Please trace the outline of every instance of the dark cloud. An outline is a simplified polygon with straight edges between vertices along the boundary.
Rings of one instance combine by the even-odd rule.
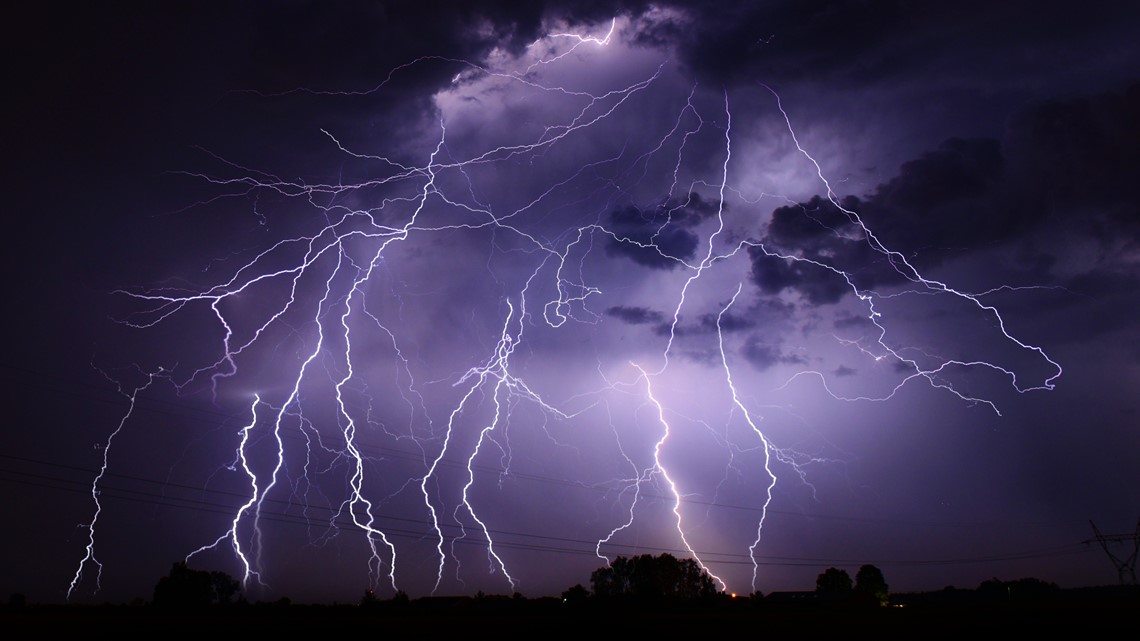
[[[669,200],[653,208],[642,209],[631,205],[611,212],[607,228],[617,236],[607,244],[607,251],[612,255],[624,256],[643,266],[660,269],[671,269],[695,257],[699,237],[691,229],[718,211],[718,204],[704,200],[698,193],[691,193],[685,202]]]
[[[838,206],[826,198],[815,196],[806,202],[775,209],[766,230],[763,247],[749,247],[749,254],[752,264],[752,280],[767,294],[777,294],[787,289],[795,290],[814,305],[835,303],[855,286],[863,291],[902,280],[905,268],[892,264],[892,258],[874,248],[855,218],[867,206],[857,198],[849,196],[840,201]]]
[[[897,177],[882,185],[863,203],[863,214],[876,235],[889,247],[916,253],[928,263],[941,258],[945,250],[976,244],[981,237],[990,241],[1007,239],[1023,230],[1028,223],[1024,211],[1006,204],[1000,191],[1003,179],[1004,163],[999,142],[987,139],[971,140],[949,139],[938,148],[902,165]]]
[[[963,199],[970,200],[988,196],[1001,177],[1003,161],[998,141],[986,139],[971,140],[948,139],[937,149],[903,165],[900,169],[899,176],[879,188],[871,200],[880,206],[910,211],[920,215],[932,214]]]
[[[850,289],[842,277],[824,268],[805,262],[768,255],[761,248],[751,247],[748,252],[752,263],[751,274],[753,281],[766,294],[778,294],[787,289],[794,289],[804,296],[812,305],[819,305],[835,303]]]
[[[645,307],[629,306],[613,306],[606,309],[605,313],[609,316],[616,318],[626,323],[636,325],[659,323],[662,322],[664,317],[662,313]]]
[[[1124,226],[1134,235],[1140,223],[1140,211],[1131,192],[1140,180],[1140,86],[1135,83],[1125,90],[1066,100],[1047,101],[1021,112],[1012,118],[1005,140],[1015,186],[1030,208],[1039,212],[1050,212],[1059,206],[1087,219],[1089,211],[1101,213],[1115,226]]]
[[[658,269],[671,269],[694,257],[698,242],[697,236],[690,231],[674,227],[651,228],[636,218],[638,209],[631,207],[621,213],[615,212],[611,219],[612,224],[611,231],[618,235],[619,240],[611,240],[606,249],[612,255],[624,256],[637,263],[647,267]]]
[[[1024,272],[1028,282],[1041,283],[1055,282],[1054,268],[1058,262],[1057,256],[1039,248],[1023,244],[1013,255],[1013,262],[1016,267]]]
[[[1010,203],[1004,192],[1004,162],[998,141],[951,139],[921,157],[903,164],[895,178],[879,186],[867,198],[845,197],[839,207],[819,195],[799,205],[776,208],[764,237],[784,252],[827,264],[848,274],[861,290],[901,281],[910,270],[875,247],[880,243],[888,250],[902,252],[912,264],[920,269],[941,263],[945,257],[967,247],[1009,240],[1034,222],[1025,209]],[[762,252],[753,252],[756,282],[768,291],[791,287],[801,290],[813,304],[834,302],[848,290],[839,277],[816,266],[801,263],[789,265],[782,271],[764,268]],[[853,216],[842,210],[854,212],[878,241],[870,241]]]
[[[1063,288],[1074,295],[1043,309],[1038,313],[1060,319],[1048,327],[1059,340],[1084,341],[1093,336],[1114,334],[1122,330],[1127,331],[1137,327],[1136,320],[1140,315],[1140,277],[1133,267],[1125,266],[1114,269],[1096,268],[1067,279]]]
[[[1118,272],[1099,268],[1074,276],[1065,283],[1065,288],[1079,295],[1097,298],[1121,294],[1134,294],[1140,290],[1140,276],[1133,272]]]
[[[892,363],[892,368],[895,372],[908,375],[914,373],[914,366],[901,360],[897,360]]]
[[[832,73],[851,64],[851,59],[843,55],[843,51],[865,53],[882,47],[870,43],[881,42],[898,29],[903,12],[897,3],[836,4],[822,5],[815,3],[778,2],[774,3],[742,3],[730,5],[699,5],[692,8],[695,28],[682,40],[685,59],[702,75],[725,81],[750,73],[790,80],[813,74]],[[864,55],[865,65],[879,65],[882,60],[871,61]]]
[[[833,326],[837,329],[841,329],[853,327],[868,327],[872,325],[871,320],[864,316],[852,315],[845,315],[833,321]]]
[[[779,364],[806,364],[806,360],[801,356],[783,353],[778,346],[766,342],[758,335],[752,335],[745,342],[741,350],[743,356],[756,370],[764,370]]]
[[[936,149],[901,165],[898,175],[863,197],[847,196],[840,201],[841,208],[821,196],[774,210],[763,238],[766,249],[750,247],[753,282],[768,295],[793,289],[814,305],[835,303],[852,289],[839,274],[807,261],[821,263],[846,273],[860,291],[902,282],[910,270],[877,250],[846,210],[856,213],[886,249],[902,253],[910,264],[924,272],[964,253],[1006,245],[1014,247],[1013,259],[1030,283],[1052,282],[1057,256],[1017,242],[1046,225],[1060,225],[1105,243],[1140,247],[1140,214],[1129,189],[1140,181],[1140,86],[1123,91],[1062,102],[1049,102],[1027,109],[1014,118],[1005,144],[993,139],[948,139]]]
[[[787,328],[789,322],[795,315],[795,306],[778,300],[768,299],[760,299],[745,308],[734,307],[732,311],[700,314],[696,322],[686,322],[683,317],[675,328],[671,321],[662,322],[654,328],[654,332],[659,335],[693,336],[715,334],[718,330],[718,318],[720,331],[726,334],[745,331],[762,326],[773,331],[781,331]]]
[[[378,208],[387,188],[292,199],[270,188],[232,191],[178,174],[344,184],[378,178],[384,163],[341,153],[322,128],[356,152],[423,167],[439,141],[440,96],[487,101],[481,117],[451,126],[439,162],[501,145],[502,131],[562,125],[583,105],[558,92],[513,93],[524,84],[499,85],[474,72],[454,83],[457,72],[521,54],[514,70],[537,58],[525,48],[553,28],[601,35],[615,14],[633,23],[610,50],[589,46],[525,77],[570,87],[615,88],[641,63],[637,57],[669,59],[663,76],[614,115],[626,115],[541,153],[441,172],[435,187],[467,203],[506,213],[566,172],[665,134],[692,85],[702,131],[685,148],[679,179],[670,147],[642,164],[625,155],[615,166],[634,167],[605,183],[567,182],[566,198],[516,218],[559,252],[583,220],[614,230],[626,243],[603,239],[579,265],[584,286],[639,295],[601,313],[630,326],[650,355],[661,345],[649,332],[668,331],[677,293],[650,288],[684,281],[677,259],[694,260],[721,203],[698,195],[660,203],[688,183],[716,180],[726,123],[719,105],[730,98],[733,120],[729,186],[750,197],[768,186],[754,172],[756,157],[782,162],[783,118],[758,81],[777,89],[801,140],[839,190],[859,190],[842,201],[888,246],[954,287],[985,270],[976,257],[999,255],[1007,271],[985,281],[1065,284],[1066,289],[1000,291],[983,299],[1000,307],[1015,335],[1023,334],[1065,364],[1055,393],[1007,394],[1000,417],[907,391],[888,404],[833,404],[814,379],[740,396],[777,430],[783,405],[805,428],[791,438],[812,451],[832,440],[857,456],[882,451],[867,475],[836,485],[813,463],[809,481],[820,489],[816,512],[870,523],[995,523],[968,540],[924,526],[914,557],[941,558],[967,544],[983,551],[1049,546],[1018,531],[1018,523],[1068,523],[1036,534],[1052,541],[1087,537],[1087,516],[1133,503],[1139,177],[1135,45],[1140,4],[1036,1],[27,3],[11,13],[10,209],[41,226],[50,243],[15,243],[10,273],[37,273],[17,282],[13,315],[23,338],[9,349],[6,388],[15,390],[11,454],[43,461],[44,469],[90,470],[102,457],[98,443],[122,422],[124,399],[101,371],[129,387],[155,363],[184,367],[214,355],[223,331],[207,308],[142,333],[109,321],[130,307],[103,292],[162,280],[198,291],[245,258],[340,210]],[[646,412],[643,387],[616,390],[597,375],[611,364],[614,339],[584,313],[556,331],[541,326],[538,297],[559,287],[517,266],[543,258],[483,229],[418,233],[387,248],[368,293],[370,319],[351,324],[360,366],[345,389],[347,406],[369,429],[371,454],[385,450],[397,464],[369,467],[369,496],[384,497],[383,513],[425,527],[430,515],[408,479],[423,479],[449,417],[462,422],[451,448],[469,447],[493,411],[520,387],[484,387],[456,414],[462,372],[485,371],[510,306],[529,299],[528,316],[510,316],[512,373],[561,410],[591,409],[566,419],[515,396],[475,463],[484,472],[517,446],[517,468],[487,484],[482,471],[472,480],[493,531],[597,539],[628,518],[626,492],[609,499],[568,494],[628,478],[628,461],[650,461],[660,432]],[[904,281],[857,225],[793,176],[802,204],[779,208],[758,228],[743,204],[729,222],[736,237],[754,236],[749,275],[759,290],[719,318],[744,384],[755,371],[808,364],[854,388],[888,391],[914,367],[897,361],[874,367],[855,346],[835,346],[827,327],[878,336],[857,305],[804,309],[840,301],[852,287],[840,275],[808,261],[843,269],[858,289],[889,287]],[[362,303],[317,271],[339,256],[348,279],[373,256],[353,241],[313,269],[311,284],[341,291],[325,310],[286,317],[243,354],[243,379],[221,380],[216,399],[155,384],[130,416],[108,472],[246,495],[247,478],[218,473],[234,456],[234,432],[249,416],[249,392],[262,389],[287,411],[293,436],[347,436],[335,403],[321,392],[349,363],[335,352],[349,340],[338,310]],[[130,600],[167,570],[171,559],[216,538],[232,514],[154,518],[154,507],[118,502],[99,525],[108,592],[81,600]],[[683,310],[672,350],[707,370],[670,369],[657,397],[670,416],[690,415],[717,430],[725,390],[715,332],[724,292],[739,281],[741,262],[722,260],[701,281]],[[8,528],[3,549],[43,549],[6,573],[32,599],[60,600],[87,541],[52,535],[91,521],[90,495],[78,506],[44,488],[14,485],[5,497],[13,518],[37,528]],[[249,595],[344,601],[375,579],[366,560],[345,549],[313,550],[302,527],[267,531],[275,551],[301,546],[322,555],[292,554],[284,567],[266,549],[266,579],[276,591]],[[856,540],[883,559],[901,538],[815,523],[814,535],[765,529],[773,554],[829,556]],[[891,582],[908,589],[976,581],[1003,572],[1048,572],[1050,580],[1081,586],[1101,579],[1076,563],[949,566],[931,575],[928,568]],[[598,559],[553,552],[536,564],[507,553],[528,594],[559,594]],[[884,318],[885,343],[924,362],[927,330],[951,326],[939,307]],[[325,469],[305,494],[318,505],[339,501],[346,457],[292,448],[288,484],[299,488],[302,461]],[[756,532],[753,510],[713,510],[696,548],[747,550]],[[1024,459],[1044,461],[1050,478],[1076,479],[1062,508],[1048,510],[1037,482],[1014,476]],[[259,325],[275,284],[231,301],[222,310],[239,318],[235,346]],[[285,404],[302,347],[323,346],[302,410]],[[819,569],[766,566],[753,590],[802,589]],[[468,476],[441,461],[438,501],[451,511]],[[721,469],[684,491],[737,503]],[[399,562],[414,595],[430,591],[431,562]],[[695,447],[676,463],[688,479],[724,458]],[[87,387],[102,400],[59,404],[47,414],[60,388]],[[427,530],[400,543],[400,559],[435,550]],[[442,588],[505,591],[501,572]],[[660,538],[639,518],[620,545]],[[775,500],[795,504],[802,487],[781,482]],[[235,559],[220,552],[201,561],[233,572]],[[739,484],[742,495],[756,499],[764,474]],[[381,225],[401,217],[397,203],[377,210]],[[401,459],[404,428],[422,444]],[[167,403],[159,431],[146,406]],[[717,563],[741,587],[740,564]],[[974,463],[968,476],[953,467],[967,456]],[[988,358],[984,343],[961,346]]]
[[[765,80],[770,83],[823,83],[842,88],[852,85],[883,84],[902,81],[936,83],[943,79],[960,81],[963,68],[970,71],[965,81],[1003,89],[1002,79],[1019,75],[1023,82],[1032,82],[1062,69],[1076,74],[1091,73],[1083,59],[1068,55],[1055,42],[1079,42],[1116,73],[1127,74],[1127,65],[1112,45],[1137,19],[1137,9],[1128,3],[1093,0],[1087,4],[1017,0],[997,4],[980,0],[935,3],[887,2],[806,2],[779,0],[760,3],[671,2],[666,5],[683,7],[690,17],[685,29],[665,24],[654,41],[672,37],[681,43],[683,59],[697,74],[720,82]],[[968,25],[969,45],[963,47],[961,33],[945,27],[949,24]],[[1009,25],[1017,25],[1018,38],[1012,38]]]
[[[445,9],[437,4],[402,0],[397,2],[350,1],[333,6],[309,0],[264,8],[255,5],[244,8],[247,56],[241,59],[253,70],[272,69],[277,77],[274,86],[256,88],[266,90],[286,90],[301,87],[345,90],[376,69],[387,70],[425,56],[480,61],[494,47],[518,54],[543,34],[544,22],[553,15],[568,21],[596,22],[610,19],[619,11],[640,12],[643,2],[513,2],[505,0],[449,0]],[[426,70],[418,67],[415,73],[391,76],[397,87],[445,82],[455,73],[454,69]]]
[[[729,312],[722,314],[706,314],[701,316],[700,323],[701,327],[706,327],[711,331],[715,331],[719,327],[724,332],[728,333],[746,330],[755,327],[757,323],[755,319],[745,315],[739,315]]]
[[[709,313],[701,315],[697,323],[693,324],[680,324],[674,328],[671,322],[660,323],[655,329],[656,334],[667,335],[671,332],[676,336],[690,335],[715,334],[719,329],[724,333],[732,333],[751,329],[757,326],[758,322],[756,318],[751,317],[746,313],[742,314],[724,313],[726,314]]]
[[[902,165],[898,176],[877,188],[860,203],[862,217],[887,246],[915,255],[919,263],[936,264],[960,248],[1007,242],[1060,218],[1086,233],[1115,236],[1122,233],[1135,236],[1140,218],[1130,186],[1140,183],[1140,95],[1140,84],[1124,90],[1064,101],[1047,101],[1020,111],[1012,119],[1004,141],[949,139],[935,150]],[[1049,263],[1053,256],[1038,257]]]

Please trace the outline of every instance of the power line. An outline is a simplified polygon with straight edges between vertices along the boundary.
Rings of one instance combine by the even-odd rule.
[[[870,560],[877,565],[892,567],[912,567],[973,564],[1054,557],[1088,551],[1083,542],[1038,549],[976,557],[933,559],[888,559]],[[223,515],[232,518],[240,506],[200,499],[187,499],[126,488],[103,486],[100,498],[112,498],[132,502]],[[555,542],[544,544],[495,539],[496,548],[594,556],[597,541],[535,534],[510,530],[488,529],[493,536]],[[868,559],[813,557],[793,557],[757,555],[757,565],[796,567],[828,564],[849,565],[867,563]],[[398,538],[421,540],[433,534],[431,521],[381,514],[373,514],[375,519],[424,526],[424,529],[382,528],[386,535]],[[267,499],[266,503],[279,508],[261,512],[261,520],[291,525],[313,527],[315,519],[279,510],[297,505],[281,499]],[[67,479],[11,470],[0,470],[42,480],[57,481],[79,486],[69,489],[43,483],[4,478],[0,481],[82,493],[89,492],[89,485]],[[465,528],[460,524],[440,523],[440,527],[459,545],[487,545],[487,540],[479,536],[477,527]],[[752,565],[753,559],[745,554],[704,550],[697,553],[711,563],[734,565]],[[355,525],[343,511],[329,507],[308,505],[305,510],[325,512],[329,519],[323,522],[331,529],[356,529]],[[607,544],[607,548],[629,549],[630,553],[639,551],[664,552],[685,555],[687,551],[674,547],[637,545]],[[239,498],[244,502],[249,496],[218,490],[202,490],[179,484],[164,484],[139,477],[126,477],[145,482]],[[28,460],[0,454],[4,458]],[[569,543],[589,548],[568,547]],[[71,469],[83,469],[59,465]]]

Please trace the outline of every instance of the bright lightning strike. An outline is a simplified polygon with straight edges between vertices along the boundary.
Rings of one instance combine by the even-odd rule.
[[[128,391],[124,390],[121,383],[107,377],[118,389],[119,393],[128,399],[128,407],[118,424],[100,448],[102,453],[102,464],[92,483],[91,495],[95,510],[90,522],[85,526],[88,534],[85,554],[81,560],[67,590],[67,597],[70,598],[84,577],[85,571],[90,565],[95,567],[95,590],[99,589],[101,583],[103,564],[95,557],[96,527],[103,508],[100,498],[100,484],[110,465],[110,453],[113,442],[122,431],[134,412],[139,395],[154,383],[157,376],[163,374],[161,367],[157,372],[147,373],[145,383]]]
[[[1018,393],[1052,389],[1062,370],[1042,349],[1016,338],[994,304],[921,273],[898,251],[886,248],[854,209],[844,207],[817,161],[804,149],[776,92],[775,111],[830,202],[851,224],[850,242],[864,242],[906,285],[870,290],[849,267],[774,246],[762,237],[765,193],[753,188],[734,152],[764,144],[732,124],[741,117],[772,118],[773,110],[753,96],[698,88],[664,60],[642,61],[624,76],[594,78],[598,55],[638,55],[621,40],[631,20],[617,17],[602,36],[554,32],[518,58],[501,52],[485,63],[427,57],[399,67],[370,92],[309,92],[343,98],[382,95],[391,78],[426,64],[459,67],[434,98],[434,111],[389,154],[375,153],[342,134],[320,129],[356,179],[299,180],[222,160],[224,175],[190,174],[228,197],[270,196],[313,213],[303,232],[289,235],[231,265],[227,276],[199,287],[119,292],[139,307],[123,322],[142,331],[189,322],[211,348],[148,376],[144,385],[124,393],[130,405],[103,447],[86,550],[67,592],[71,596],[94,566],[96,590],[104,566],[94,557],[101,484],[111,462],[111,443],[131,422],[137,398],[160,377],[186,398],[207,390],[213,403],[239,405],[246,417],[222,465],[243,500],[186,558],[229,556],[247,587],[274,585],[275,518],[299,512],[309,529],[305,549],[319,550],[340,536],[353,537],[371,589],[383,581],[394,591],[428,570],[423,592],[463,589],[468,576],[514,590],[526,587],[521,536],[556,538],[552,532],[521,532],[511,513],[547,499],[517,479],[531,478],[595,494],[578,536],[602,559],[638,545],[638,524],[666,504],[671,531],[652,540],[691,557],[726,590],[735,579],[717,567],[707,530],[685,517],[692,496],[717,496],[731,475],[726,470],[712,487],[684,468],[696,459],[727,458],[732,475],[756,475],[745,493],[758,514],[739,553],[751,560],[751,588],[758,586],[761,537],[782,469],[810,486],[808,468],[826,459],[788,449],[766,429],[735,331],[750,326],[732,313],[765,298],[747,282],[765,259],[791,264],[841,283],[876,333],[870,340],[829,340],[876,363],[885,359],[906,369],[905,375],[870,394],[841,395],[816,368],[782,369],[776,389],[808,374],[833,399],[887,401],[912,383],[925,383],[967,402],[999,409],[995,401],[952,382],[956,369],[1000,372]],[[1023,383],[1018,367],[985,357],[941,358],[895,338],[886,304],[918,294],[954,298],[996,326],[999,340],[1050,369],[1039,383]],[[696,370],[708,395],[690,417],[677,381]],[[643,112],[669,109],[662,131],[645,126]],[[685,449],[698,438],[713,439],[718,455]],[[487,561],[475,571],[462,562],[472,547]],[[255,214],[269,226],[274,218],[259,199]],[[505,508],[507,494],[531,503]],[[652,407],[652,421],[637,418],[639,407]],[[572,479],[572,460],[589,480]],[[788,294],[782,305],[806,305]]]

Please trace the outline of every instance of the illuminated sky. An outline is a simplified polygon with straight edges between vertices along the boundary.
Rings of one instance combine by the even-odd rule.
[[[245,578],[250,597],[352,602],[363,592],[558,594],[615,555],[665,552],[696,557],[733,592],[808,589],[823,568],[879,564],[893,590],[922,590],[1030,575],[1068,586],[1114,583],[1116,572],[1090,539],[1090,517],[1105,531],[1129,531],[1140,511],[1140,451],[1135,390],[1140,386],[1140,219],[1130,188],[1140,180],[1140,90],[1131,28],[1140,16],[1116,3],[755,3],[729,9],[698,3],[449,4],[299,2],[284,6],[135,6],[23,15],[11,42],[8,104],[11,336],[3,367],[10,412],[0,479],[7,514],[0,591],[46,601],[144,598],[175,560]]]

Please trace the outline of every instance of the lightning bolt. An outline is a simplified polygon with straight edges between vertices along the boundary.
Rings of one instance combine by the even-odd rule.
[[[992,290],[975,294],[957,290],[942,282],[924,277],[901,253],[886,248],[855,212],[842,206],[829,181],[824,175],[818,161],[802,147],[778,94],[768,86],[761,84],[774,98],[797,150],[814,166],[816,175],[825,187],[827,199],[861,231],[870,247],[887,258],[892,268],[907,280],[930,292],[948,294],[968,301],[993,318],[1004,338],[1024,350],[1034,352],[1049,364],[1054,372],[1038,385],[1024,386],[1019,383],[1015,372],[995,364],[984,361],[947,360],[933,368],[922,368],[913,360],[905,358],[885,343],[887,329],[879,323],[882,316],[874,307],[874,299],[881,296],[871,292],[860,291],[845,273],[841,273],[859,299],[867,303],[869,313],[867,317],[879,330],[878,345],[896,359],[912,368],[914,372],[887,395],[879,398],[861,398],[857,400],[887,400],[912,379],[923,378],[933,386],[950,392],[968,402],[986,404],[1000,416],[997,406],[988,400],[966,396],[951,386],[936,380],[938,374],[952,366],[989,368],[998,371],[1010,379],[1011,385],[1019,393],[1041,390],[1054,390],[1054,381],[1064,373],[1061,365],[1048,356],[1042,347],[1025,343],[1010,334],[1003,318],[995,306],[984,304],[979,298]],[[842,398],[829,391],[834,398]],[[834,271],[830,266],[819,265]]]
[[[683,415],[657,386],[683,351],[684,321],[698,315],[725,280],[736,284],[730,299],[714,302],[717,363],[708,366],[731,399],[721,446],[730,451],[757,450],[763,481],[753,491],[760,513],[750,547],[753,590],[759,578],[758,552],[777,482],[785,470],[811,488],[806,466],[827,461],[782,447],[760,429],[763,420],[738,387],[725,319],[746,290],[738,267],[752,252],[824,271],[845,281],[878,334],[870,341],[835,340],[876,360],[887,358],[909,368],[903,379],[882,395],[842,396],[818,370],[800,370],[784,380],[783,387],[802,376],[818,378],[823,391],[841,401],[887,401],[908,384],[923,383],[998,412],[995,402],[957,389],[942,376],[953,368],[979,368],[1001,373],[1018,393],[1052,389],[1062,369],[1042,348],[1013,337],[997,308],[982,299],[999,288],[971,293],[922,275],[901,253],[887,248],[854,210],[844,208],[817,161],[802,147],[778,94],[765,84],[799,153],[811,163],[829,201],[850,221],[858,236],[907,282],[908,291],[878,292],[858,288],[855,276],[825,261],[774,248],[760,239],[740,235],[756,221],[731,219],[727,199],[756,205],[734,181],[736,132],[727,88],[717,95],[716,122],[703,116],[697,84],[690,84],[669,129],[641,148],[632,135],[618,150],[580,161],[511,208],[479,194],[481,172],[509,170],[556,156],[580,137],[611,125],[672,75],[664,61],[625,86],[590,93],[543,76],[599,48],[619,46],[627,17],[613,19],[604,37],[557,31],[531,45],[531,60],[484,64],[428,56],[398,67],[368,92],[308,92],[343,97],[381,92],[394,75],[424,64],[458,64],[449,92],[487,84],[497,93],[513,87],[558,102],[562,110],[518,140],[497,141],[464,153],[453,150],[446,109],[433,116],[434,147],[411,162],[356,150],[322,128],[335,150],[377,172],[361,182],[308,182],[280,177],[214,156],[237,177],[187,173],[227,195],[274,195],[308,204],[319,213],[311,233],[280,239],[207,287],[116,292],[141,307],[122,322],[136,329],[153,328],[199,309],[207,310],[219,345],[200,365],[148,374],[145,384],[128,390],[116,382],[130,405],[102,446],[102,465],[92,484],[93,511],[83,557],[68,590],[69,598],[93,566],[98,590],[103,566],[95,557],[96,525],[101,514],[100,485],[109,467],[111,444],[131,419],[138,397],[159,377],[186,395],[207,384],[215,403],[245,372],[246,363],[266,358],[286,384],[256,389],[226,470],[240,476],[249,493],[220,533],[185,558],[227,547],[242,570],[242,583],[265,586],[268,502],[290,489],[308,522],[311,493],[320,493],[319,477],[338,477],[342,494],[331,500],[328,533],[313,544],[330,541],[345,516],[367,545],[365,566],[372,589],[384,580],[397,591],[397,532],[382,525],[407,493],[424,516],[424,531],[407,536],[432,548],[433,594],[441,588],[450,563],[461,582],[460,541],[482,545],[490,574],[500,574],[514,591],[520,584],[480,494],[479,461],[499,450],[499,488],[517,463],[510,433],[513,409],[524,403],[541,413],[540,428],[555,446],[566,446],[547,428],[633,398],[654,410],[655,438],[647,448],[611,418],[609,425],[622,467],[616,480],[619,523],[605,522],[590,536],[597,558],[609,560],[602,550],[633,529],[651,484],[665,489],[679,546],[725,590],[729,584],[714,572],[686,514],[688,491],[672,461]],[[628,361],[631,381],[611,377],[598,357],[598,386],[559,402],[520,365],[537,346],[532,336],[602,323],[591,305],[605,294],[597,272],[603,245],[641,251],[666,265],[657,296],[671,307],[660,350]],[[486,270],[500,294],[492,303],[496,333],[441,380],[424,381],[412,374],[430,358],[410,327],[397,325],[405,301],[391,288],[385,298],[382,273],[394,281],[415,273],[401,247],[420,250],[437,237],[488,237]],[[1015,370],[980,358],[921,363],[891,341],[880,300],[917,294],[947,296],[966,301],[1019,350],[1043,359],[1053,372],[1038,384],[1021,382]],[[665,157],[659,193],[663,218],[645,222],[654,228],[645,236],[608,223],[603,214],[633,200]],[[715,211],[695,226],[705,239],[680,256],[666,242],[704,192],[715,192]],[[384,455],[402,453],[386,443],[412,443],[415,471],[400,478],[394,490],[381,491]],[[376,340],[392,353],[395,394],[374,395],[368,371],[376,359]],[[684,187],[686,165],[714,135],[718,166]],[[407,426],[390,429],[383,417],[388,404],[407,408]],[[726,434],[733,416],[747,424],[748,445],[735,444]],[[508,279],[497,276],[492,259],[515,260],[526,265]],[[443,410],[424,396],[440,381],[452,389]],[[578,209],[595,211],[555,230],[551,219]],[[377,447],[364,438],[374,427],[389,440]],[[461,485],[448,488],[447,470],[461,467]],[[461,301],[447,300],[447,312],[461,315]],[[290,439],[305,441],[301,452],[291,450]],[[255,214],[265,224],[264,204],[255,204]]]
[[[94,513],[89,523],[85,525],[87,532],[87,541],[85,552],[69,585],[66,596],[69,600],[84,577],[84,570],[90,565],[95,566],[95,577],[96,591],[101,588],[101,583],[103,566],[95,554],[96,527],[103,508],[100,498],[100,484],[109,467],[111,448],[115,439],[119,435],[134,412],[139,394],[152,385],[158,377],[165,372],[160,368],[155,372],[145,373],[146,382],[128,391],[124,389],[122,384],[100,370],[101,374],[117,388],[118,392],[128,400],[128,406],[115,428],[100,447],[102,454],[102,461],[99,471],[92,482],[91,489],[92,501],[95,507]]]
[[[242,517],[255,505],[259,492],[256,475],[250,466],[246,450],[251,432],[257,426],[257,408],[261,401],[260,397],[256,395],[250,409],[251,417],[250,423],[240,430],[241,437],[236,453],[235,462],[228,467],[231,471],[239,464],[250,482],[251,493],[249,499],[240,507],[231,523],[231,527],[212,543],[198,548],[185,557],[186,562],[198,554],[215,548],[223,542],[228,540],[242,567],[242,585],[247,588],[250,578],[256,578],[260,583],[260,575],[252,567],[249,559],[243,550],[238,531]]]

